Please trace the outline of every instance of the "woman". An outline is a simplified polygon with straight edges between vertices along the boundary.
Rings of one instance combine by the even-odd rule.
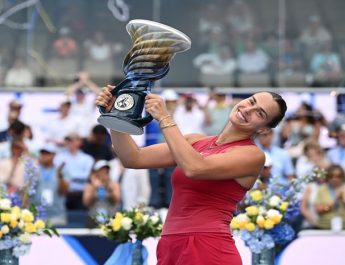
[[[321,186],[318,191],[315,204],[316,212],[318,213],[319,217],[316,224],[317,227],[323,229],[332,229],[332,219],[339,216],[342,220],[342,226],[345,227],[345,185],[344,183],[345,179],[345,175],[344,171],[340,165],[332,165],[327,169],[326,176],[326,183]]]
[[[252,139],[255,134],[264,132],[270,127],[274,127],[283,119],[286,109],[285,101],[278,95],[270,92],[261,92],[247,99],[240,101],[233,109],[229,117],[229,121],[220,135],[208,137],[198,134],[191,134],[183,136],[166,109],[163,99],[153,93],[146,96],[145,109],[158,121],[166,142],[139,149],[129,135],[117,132],[112,132],[112,140],[115,151],[125,167],[134,168],[151,168],[177,166],[172,176],[173,191],[172,200],[157,249],[158,265],[199,264],[230,264],[234,265],[241,264],[241,260],[229,230],[229,224],[237,204],[244,196],[247,190],[251,188],[264,165],[265,159],[264,153],[255,145]],[[112,86],[107,86],[98,96],[96,104],[110,110],[115,102],[111,94]]]

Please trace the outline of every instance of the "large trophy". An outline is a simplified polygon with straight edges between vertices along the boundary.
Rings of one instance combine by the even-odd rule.
[[[183,33],[173,28],[160,23],[144,20],[132,20],[127,24],[126,28],[131,37],[133,42],[133,46],[126,56],[123,65],[125,75],[125,79],[112,90],[112,95],[117,98],[110,112],[106,112],[104,107],[100,107],[100,116],[97,121],[104,126],[115,131],[123,132],[135,135],[139,135],[143,133],[143,127],[153,120],[152,116],[148,114],[142,118],[144,106],[145,96],[149,93],[155,81],[164,77],[169,72],[169,62],[176,53],[188,50],[191,46],[191,39]]]

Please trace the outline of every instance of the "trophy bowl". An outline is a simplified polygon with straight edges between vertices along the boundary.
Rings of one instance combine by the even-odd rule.
[[[132,40],[133,45],[125,57],[123,64],[125,79],[116,86],[111,92],[116,99],[112,109],[107,113],[103,107],[99,107],[100,115],[98,121],[100,124],[112,130],[126,133],[134,135],[139,135],[143,133],[143,127],[153,120],[152,116],[149,114],[142,116],[144,107],[145,97],[151,90],[155,81],[161,79],[168,73],[171,60],[175,54],[190,49],[191,45],[191,41],[189,37],[183,33],[169,26],[153,21],[137,19],[138,20],[132,20],[127,24],[126,29]]]

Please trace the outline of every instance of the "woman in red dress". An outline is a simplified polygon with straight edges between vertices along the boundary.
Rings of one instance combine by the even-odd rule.
[[[254,184],[265,162],[265,155],[253,142],[254,136],[275,127],[284,117],[286,110],[286,104],[280,95],[270,92],[259,92],[248,98],[241,101],[233,108],[226,126],[218,136],[206,136],[198,134],[191,134],[183,136],[168,112],[163,99],[159,95],[151,94],[146,96],[145,105],[146,111],[152,115],[159,123],[166,143],[139,148],[128,134],[121,133],[112,131],[112,141],[114,149],[124,166],[128,168],[160,168],[177,166],[172,176],[173,192],[172,200],[157,249],[158,265],[227,265],[238,265],[242,263],[229,229],[229,225],[237,204]],[[96,100],[96,104],[104,107],[109,111],[112,107],[115,100],[110,92],[115,87],[109,86],[104,88]]]

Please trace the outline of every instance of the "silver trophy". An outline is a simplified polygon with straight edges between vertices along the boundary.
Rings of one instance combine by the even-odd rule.
[[[143,127],[153,120],[152,116],[148,114],[142,118],[144,106],[145,96],[149,93],[155,81],[164,77],[169,72],[169,63],[176,53],[188,50],[191,46],[191,39],[183,33],[173,28],[163,24],[146,20],[132,20],[127,24],[126,28],[133,42],[133,46],[124,59],[123,68],[125,75],[125,79],[112,90],[112,95],[117,98],[110,112],[105,112],[104,107],[99,108],[101,114],[97,121],[102,125],[115,131],[123,132],[135,135],[139,135],[143,133]]]

